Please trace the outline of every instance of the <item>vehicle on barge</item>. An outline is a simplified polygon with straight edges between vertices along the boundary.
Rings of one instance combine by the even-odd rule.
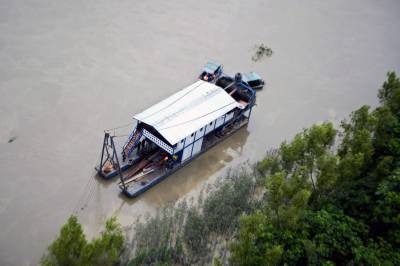
[[[205,66],[197,81],[162,101],[134,116],[135,126],[122,147],[116,145],[116,136],[109,131],[105,131],[100,163],[95,167],[99,175],[106,180],[116,176],[120,178],[119,186],[123,193],[129,197],[135,197],[147,190],[190,162],[195,158],[231,135],[244,126],[248,124],[252,109],[255,105],[256,93],[249,83],[242,79],[242,74],[238,73],[233,77],[223,74],[223,66],[214,61],[209,61]],[[259,89],[260,82],[265,83],[259,77],[260,81],[256,83]]]

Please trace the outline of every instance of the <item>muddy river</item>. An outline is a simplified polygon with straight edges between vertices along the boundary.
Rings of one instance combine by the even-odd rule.
[[[106,218],[116,214],[123,225],[130,225],[138,216],[151,212],[169,202],[193,195],[207,182],[212,182],[225,173],[227,169],[247,160],[254,161],[262,157],[266,150],[313,123],[329,120],[337,123],[352,110],[363,104],[376,104],[376,93],[388,70],[400,70],[400,15],[400,4],[399,0],[261,1],[131,1],[101,1],[0,0],[0,265],[36,265],[48,244],[52,241],[67,218],[78,206],[80,219],[89,235],[97,234]],[[183,169],[135,200],[127,200],[119,195],[116,181],[102,182],[93,179],[93,168],[99,157],[104,129],[128,123],[134,114],[166,97],[194,81],[202,66],[210,58],[223,62],[227,73],[254,70],[266,79],[267,87],[258,94],[257,103],[248,126]],[[250,61],[256,43],[265,43],[274,50],[273,56],[257,63]]]

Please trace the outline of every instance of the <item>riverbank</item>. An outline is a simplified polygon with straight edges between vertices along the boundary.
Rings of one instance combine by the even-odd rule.
[[[85,184],[94,174],[93,168],[99,156],[104,129],[130,122],[133,115],[172,94],[195,79],[204,63],[211,58],[224,63],[227,72],[254,70],[268,82],[264,91],[257,95],[257,106],[252,113],[252,120],[248,127],[197,160],[189,167],[173,175],[134,201],[127,201],[119,196],[116,181],[96,183],[91,200],[78,217],[90,239],[101,231],[108,216],[116,215],[123,226],[129,225],[135,217],[151,213],[168,203],[197,193],[204,184],[225,175],[227,169],[248,160],[255,162],[262,159],[268,149],[275,147],[285,139],[291,139],[296,132],[317,122],[329,120],[337,123],[351,111],[362,104],[376,105],[376,91],[389,69],[400,70],[398,24],[399,2],[394,0],[381,3],[372,0],[323,2],[263,1],[238,2],[192,1],[121,1],[112,4],[108,1],[41,1],[35,4],[23,1],[5,1],[0,4],[0,94],[0,166],[2,170],[2,183],[0,187],[0,265],[35,265],[48,244],[52,241],[76,205],[76,200],[86,193]],[[251,60],[254,44],[265,43],[274,49],[273,57],[257,62]],[[15,135],[14,142],[7,143]]]
[[[51,245],[47,259],[54,261],[53,265],[65,264],[79,265],[83,261],[92,261],[87,265],[97,265],[100,260],[105,265],[112,265],[119,260],[123,265],[272,265],[327,264],[398,265],[400,261],[398,236],[400,232],[398,216],[400,209],[400,79],[391,71],[378,94],[380,105],[373,109],[365,105],[356,110],[337,128],[330,122],[316,124],[295,135],[291,141],[285,141],[276,149],[272,150],[260,161],[254,165],[233,169],[230,174],[202,192],[195,200],[184,200],[164,208],[143,221],[133,221],[132,232],[126,230],[125,249],[121,246],[122,230],[110,231],[111,218],[101,236],[108,235],[107,242],[101,239],[96,252],[88,252],[86,248],[71,249],[70,244],[52,247],[66,239],[79,239],[83,233],[62,229],[70,235],[63,235]],[[72,263],[65,263],[65,254],[78,254]],[[70,221],[64,228],[74,226]]]

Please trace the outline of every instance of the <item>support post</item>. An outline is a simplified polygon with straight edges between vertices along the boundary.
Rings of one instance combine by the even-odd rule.
[[[250,107],[248,119],[250,122],[250,118],[252,110],[252,109],[254,105],[253,105]]]
[[[119,176],[122,184],[124,188],[125,191],[126,189],[126,185],[123,178],[122,172],[120,166],[119,161],[115,147],[113,137],[110,137],[111,143],[111,144],[113,151],[112,159],[115,164],[116,164]],[[114,159],[115,156],[115,161]]]
[[[255,94],[252,95],[254,95],[252,99],[252,104],[248,107],[250,108],[249,112],[248,121],[250,121],[250,118],[252,110],[255,104],[256,99],[255,98]]]
[[[107,160],[109,156],[108,150],[108,146],[107,148],[108,143],[109,133],[105,132],[103,143],[101,157],[100,164],[98,170],[99,173],[101,173],[104,163],[103,164],[104,154],[105,149],[107,153]]]

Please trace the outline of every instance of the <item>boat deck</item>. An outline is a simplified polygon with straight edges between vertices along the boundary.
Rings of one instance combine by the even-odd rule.
[[[133,168],[128,171],[124,178],[125,182],[125,189],[121,181],[119,185],[121,189],[128,197],[132,198],[137,196],[150,188],[181,168],[206,151],[220,142],[224,140],[233,134],[248,123],[248,119],[247,118],[237,124],[230,125],[226,128],[218,135],[212,134],[204,139],[202,151],[194,156],[190,159],[184,162],[175,165],[172,169],[168,169],[163,165],[153,171],[148,173],[144,169],[139,172]]]
[[[122,158],[122,149],[118,146],[116,146],[116,149],[118,160],[120,164],[121,171],[123,172],[127,170],[137,163],[140,158],[140,157],[133,152],[132,154],[127,160],[123,161]],[[96,166],[95,169],[98,173],[100,177],[107,180],[112,178],[117,175],[118,175],[118,170],[113,167],[112,170],[108,172],[104,172],[104,167],[99,172],[99,166]]]

